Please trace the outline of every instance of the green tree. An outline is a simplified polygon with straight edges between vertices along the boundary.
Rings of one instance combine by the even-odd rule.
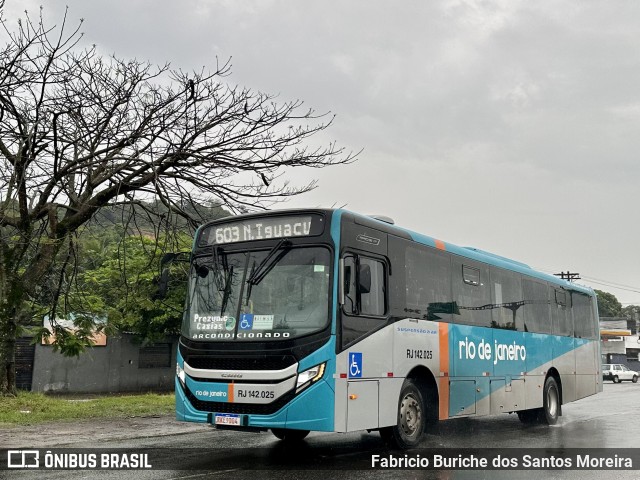
[[[85,312],[97,316],[106,316],[109,326],[118,330],[136,333],[150,340],[168,334],[178,334],[180,325],[186,289],[184,282],[171,290],[169,296],[162,300],[154,299],[157,288],[155,281],[162,252],[159,247],[162,243],[162,239],[134,235],[125,237],[122,241],[111,243],[105,250],[94,250],[90,242],[85,246],[84,251],[98,260],[99,265],[78,274],[70,295],[73,299],[73,310]],[[180,238],[180,249],[189,250],[192,241],[190,236],[183,234]]]
[[[61,310],[69,313],[66,320],[73,320],[76,326],[86,326],[87,341],[95,331],[104,330],[111,334],[120,331],[137,334],[147,341],[153,341],[179,332],[185,293],[186,264],[173,264],[172,269],[183,270],[172,277],[176,284],[172,286],[169,296],[161,300],[157,298],[157,278],[161,256],[167,251],[167,245],[174,245],[170,250],[190,251],[192,240],[185,222],[173,226],[178,233],[169,238],[155,231],[153,222],[146,221],[142,215],[134,215],[120,207],[102,212],[101,218],[89,222],[78,234],[76,243],[77,255],[73,284],[64,289],[64,295],[59,301],[64,304]],[[40,309],[45,316],[48,312],[47,306],[56,293],[56,288],[41,290],[39,301]],[[88,343],[68,338],[67,352],[76,349],[79,354]],[[222,209],[215,206],[210,208],[210,218],[214,219],[229,215]],[[38,338],[51,335],[50,325],[35,329]],[[60,328],[54,329],[55,336],[69,336],[69,333]],[[163,209],[161,205],[145,204],[145,209]]]
[[[614,295],[610,293],[595,289],[597,296],[599,317],[617,317],[622,316],[622,305]]]
[[[640,306],[638,305],[628,305],[622,308],[622,316],[640,320]]]
[[[139,207],[129,211],[154,219],[156,232],[164,232],[177,216],[196,226],[206,215],[201,206],[213,201],[233,212],[259,208],[311,189],[314,183],[295,187],[283,181],[272,181],[294,167],[318,168],[351,161],[355,157],[332,144],[325,147],[307,148],[307,140],[326,129],[333,120],[304,107],[301,101],[279,102],[272,96],[225,83],[230,64],[216,65],[212,72],[202,71],[189,73],[139,61],[100,56],[94,48],[79,49],[80,26],[69,31],[65,17],[58,28],[46,26],[42,16],[34,20],[27,14],[13,30],[2,14],[0,0],[0,33],[7,43],[0,50],[0,252],[0,393],[15,393],[15,342],[22,325],[30,323],[39,306],[46,306],[53,323],[67,304],[67,292],[78,272],[78,232],[102,211],[124,205]],[[55,336],[62,353],[75,355],[88,341],[86,337],[72,334]],[[144,203],[153,199],[164,206],[165,213],[145,208]]]

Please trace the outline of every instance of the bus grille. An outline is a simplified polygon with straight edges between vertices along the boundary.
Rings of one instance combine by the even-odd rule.
[[[282,370],[296,363],[296,358],[287,354],[282,356],[242,357],[222,357],[198,356],[189,356],[184,360],[190,367],[199,369],[220,370]]]
[[[272,403],[266,404],[245,404],[237,403],[215,402],[203,401],[199,400],[192,394],[188,388],[183,387],[186,395],[189,401],[194,408],[200,411],[220,413],[247,414],[252,414],[267,415],[275,413],[287,404],[294,396],[294,392],[292,391],[284,395]]]

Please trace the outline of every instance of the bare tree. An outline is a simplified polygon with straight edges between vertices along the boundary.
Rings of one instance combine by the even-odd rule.
[[[187,73],[139,61],[100,56],[94,48],[80,48],[80,24],[70,32],[65,17],[59,27],[46,27],[41,13],[36,20],[27,14],[12,31],[5,18],[0,19],[7,42],[0,52],[0,392],[15,392],[15,342],[21,324],[29,320],[29,303],[52,277],[52,271],[64,275],[73,249],[73,234],[105,207],[158,199],[170,214],[179,215],[197,224],[198,206],[214,200],[232,211],[260,208],[315,187],[313,183],[297,187],[274,181],[289,167],[320,167],[352,161],[355,157],[332,144],[319,148],[307,148],[307,139],[331,125],[332,118],[304,108],[301,101],[278,103],[274,97],[224,83],[230,67],[229,63],[215,65],[215,71]]]

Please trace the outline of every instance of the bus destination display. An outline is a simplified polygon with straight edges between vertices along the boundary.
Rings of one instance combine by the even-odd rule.
[[[268,239],[296,237],[312,235],[312,216],[307,216],[269,217],[264,218],[252,219],[212,226],[205,230],[201,239],[201,244],[223,244]]]

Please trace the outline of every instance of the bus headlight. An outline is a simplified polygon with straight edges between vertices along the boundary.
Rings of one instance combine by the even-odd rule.
[[[186,375],[184,371],[180,366],[179,364],[176,364],[176,375],[178,379],[179,379],[182,386],[185,387],[186,381]]]
[[[324,374],[325,370],[326,362],[299,373],[297,378],[296,393],[300,392],[312,384],[321,379]]]

